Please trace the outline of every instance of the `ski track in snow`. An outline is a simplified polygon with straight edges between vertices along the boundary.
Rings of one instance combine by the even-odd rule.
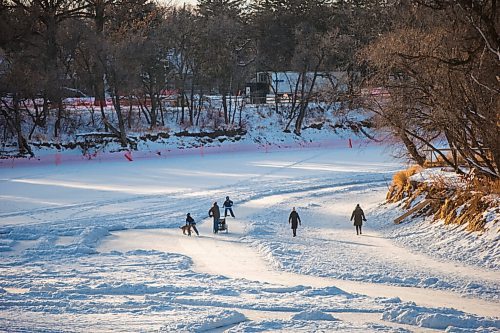
[[[360,202],[367,212],[383,199],[387,182],[397,165],[374,163],[374,169],[367,172],[342,170],[334,171],[314,161],[326,154],[321,149],[295,161],[261,162],[267,169],[235,181],[221,172],[224,179],[221,185],[191,186],[190,190],[158,192],[152,195],[134,195],[129,193],[93,200],[65,203],[52,207],[5,211],[0,213],[0,328],[9,331],[82,331],[92,327],[91,331],[148,331],[160,328],[164,331],[324,331],[341,330],[351,332],[375,331],[386,332],[429,331],[451,327],[485,332],[494,331],[500,327],[498,319],[484,319],[500,312],[498,300],[498,272],[464,265],[459,262],[446,262],[399,247],[385,235],[380,221],[368,221],[363,236],[356,237],[348,219],[355,203]],[[203,220],[214,198],[222,198],[228,194],[235,203],[236,220],[228,219],[230,234],[213,236],[210,232],[211,220]],[[201,237],[184,237],[178,228],[189,210],[200,226]],[[293,239],[286,220],[292,205],[296,206],[304,222]],[[301,166],[305,169],[328,169],[303,175],[292,170]],[[17,180],[30,179],[29,175],[12,178]],[[224,163],[231,159],[218,156]],[[215,171],[211,163],[208,170]]]

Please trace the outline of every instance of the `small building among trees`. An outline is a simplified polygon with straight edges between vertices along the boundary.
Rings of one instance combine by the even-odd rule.
[[[246,84],[246,91],[251,103],[258,104],[266,103],[268,95],[272,95],[273,101],[276,97],[281,101],[286,102],[293,96],[299,97],[307,94],[310,92],[317,92],[327,89],[332,89],[344,91],[348,89],[348,73],[343,71],[321,72],[309,72],[303,73],[291,71],[266,71],[256,73],[256,77],[250,82]]]

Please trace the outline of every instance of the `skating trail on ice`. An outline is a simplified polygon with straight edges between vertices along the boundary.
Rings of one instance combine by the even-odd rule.
[[[212,233],[212,219],[206,219],[203,224],[197,226],[201,236],[183,236],[181,230],[161,229],[120,231],[113,234],[98,250],[106,252],[115,250],[124,252],[140,249],[155,250],[186,255],[193,260],[195,271],[215,275],[221,275],[237,279],[245,279],[287,286],[305,285],[318,288],[334,286],[350,293],[356,293],[374,297],[400,298],[404,301],[412,301],[419,305],[431,307],[450,307],[482,316],[497,316],[499,308],[499,303],[467,298],[455,293],[429,289],[385,285],[300,274],[273,269],[270,264],[256,249],[241,242],[249,225],[247,218],[268,211],[267,206],[260,211],[256,210],[264,202],[276,204],[290,199],[290,195],[280,195],[247,202],[237,208],[238,218],[226,217],[230,232]],[[349,228],[337,228],[329,235],[321,235],[322,239],[329,236],[331,241],[341,247],[343,243],[354,244],[358,247],[371,247],[370,253],[375,256],[381,256],[387,261],[413,263],[413,270],[420,270],[423,262],[429,268],[438,268],[450,274],[460,276],[466,279],[479,275],[485,279],[497,280],[496,273],[478,271],[468,267],[455,264],[438,262],[429,257],[413,253],[396,246],[376,232],[368,229],[363,236],[358,236]],[[299,227],[299,242],[301,236]],[[320,238],[316,242],[321,243]],[[370,261],[369,257],[365,260]]]

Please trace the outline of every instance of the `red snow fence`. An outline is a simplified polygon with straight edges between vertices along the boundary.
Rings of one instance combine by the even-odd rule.
[[[57,166],[61,164],[62,160],[61,155],[60,153],[56,153],[55,156],[55,165]]]
[[[67,151],[50,154],[42,154],[38,156],[30,158],[0,158],[0,169],[5,167],[9,168],[38,165],[56,164],[61,165],[72,163],[92,163],[106,161],[121,161],[125,158],[128,162],[140,159],[147,159],[154,158],[166,159],[175,156],[195,155],[195,154],[203,156],[214,154],[232,153],[255,152],[271,153],[285,150],[325,148],[330,149],[341,149],[346,147],[346,140],[341,138],[303,143],[301,142],[272,144],[268,143],[264,144],[241,144],[243,143],[217,146],[205,146],[184,148],[158,149],[150,151],[134,151],[132,157],[132,151],[122,152],[102,152],[91,154],[84,154],[80,151],[76,150]],[[367,146],[376,146],[380,144],[367,140],[351,140],[351,144],[356,147]]]
[[[129,161],[133,161],[132,155],[131,151],[127,151],[124,155],[125,158]]]

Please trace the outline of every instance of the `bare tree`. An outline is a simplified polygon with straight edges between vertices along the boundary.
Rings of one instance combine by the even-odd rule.
[[[421,7],[417,6],[394,31],[385,34],[362,54],[376,70],[372,78],[371,84],[384,86],[390,95],[377,105],[372,104],[371,109],[375,111],[407,146],[408,150],[415,160],[422,164],[422,149],[431,149],[447,163],[458,171],[457,155],[461,156],[472,167],[478,168],[482,173],[494,177],[499,177],[500,149],[499,127],[498,123],[500,90],[498,81],[494,73],[498,63],[494,53],[489,51],[483,36],[458,13],[451,8],[436,11],[425,6]],[[446,142],[453,156],[449,159],[439,145],[439,141]]]
[[[229,109],[232,103],[227,103],[228,96],[234,95],[234,92],[238,90],[238,80],[241,75],[242,69],[239,56],[246,48],[249,44],[243,33],[244,23],[242,13],[243,0],[221,0],[223,1],[201,0],[198,5],[199,19],[201,35],[201,41],[205,50],[205,57],[209,66],[204,67],[205,75],[213,80],[219,93],[222,95],[222,103],[224,114],[224,123],[228,125],[231,121],[231,113]]]
[[[35,23],[33,26],[36,30],[36,35],[40,38],[29,38],[29,43],[38,43],[40,54],[43,64],[44,77],[43,84],[43,93],[52,104],[57,106],[57,112],[53,135],[57,138],[60,134],[61,122],[63,114],[63,108],[62,99],[64,96],[63,86],[64,72],[61,63],[62,59],[59,56],[59,49],[58,34],[62,25],[66,20],[82,16],[88,5],[79,1],[73,0],[52,0],[48,1],[38,0],[11,0],[11,4],[16,8],[23,11],[27,18]]]

